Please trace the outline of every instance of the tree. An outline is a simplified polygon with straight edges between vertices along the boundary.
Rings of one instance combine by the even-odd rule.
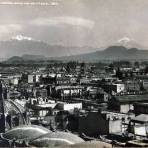
[[[123,73],[121,72],[119,66],[116,72],[116,77],[120,79],[124,78],[123,77]]]
[[[145,73],[148,73],[148,66],[146,66],[145,70],[144,68]]]
[[[77,63],[75,61],[71,61],[67,63],[66,67],[66,71],[69,73],[72,71],[70,70],[74,70],[76,67]]]
[[[134,66],[139,68],[139,62],[137,60],[135,63],[134,61]]]

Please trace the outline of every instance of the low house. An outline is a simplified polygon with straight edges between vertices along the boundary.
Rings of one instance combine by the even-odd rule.
[[[105,83],[100,86],[104,89],[105,93],[106,92],[113,95],[119,94],[125,91],[125,85],[122,83]]]
[[[34,74],[29,74],[28,77],[28,83],[32,83],[36,82],[36,79]]]
[[[126,81],[125,84],[125,88],[127,92],[139,92],[141,89],[141,83],[138,81]]]
[[[108,102],[109,96],[109,94],[105,92],[102,88],[94,87],[89,87],[87,88],[88,96],[89,98],[95,100],[99,103]]]
[[[148,103],[134,103],[134,112],[136,115],[143,114],[148,114]]]
[[[89,84],[92,80],[93,79],[89,78],[84,77],[80,79],[80,83],[81,85],[85,84]]]
[[[54,91],[53,94],[54,98],[56,96],[58,98],[68,99],[71,98],[76,97],[80,97],[82,93],[83,87],[81,86],[74,86],[66,85],[62,85],[60,86],[56,86]]]
[[[127,113],[132,110],[133,111],[134,109],[133,104],[137,102],[148,102],[148,96],[147,94],[145,95],[132,95],[116,96],[112,97],[109,101],[108,106],[109,104],[108,108],[111,110],[113,110],[123,113]]]
[[[148,133],[148,115],[144,114],[141,114],[131,119],[130,123],[131,131],[130,132],[136,136],[134,137],[140,138],[147,137]]]
[[[38,121],[42,119],[42,120],[47,116],[52,116],[52,111],[54,107],[55,107],[57,103],[53,102],[55,101],[49,101],[49,103],[47,99],[45,100],[44,100],[41,98],[31,98],[29,103],[26,104],[27,108],[29,109],[30,115],[31,119],[30,117],[32,123]]]
[[[29,74],[28,77],[28,83],[32,84],[33,83],[40,82],[40,80],[41,74],[36,74],[32,73],[34,74]]]
[[[118,113],[103,111],[91,111],[85,114],[80,116],[79,119],[79,133],[83,133],[89,136],[94,136],[107,134],[120,133],[121,133],[123,129],[122,128],[122,120],[123,118],[127,118],[126,115],[127,114],[122,114]]]
[[[52,85],[56,83],[56,77],[48,76],[44,76],[46,77],[41,76],[41,82],[44,84],[51,84]]]
[[[76,84],[77,82],[77,78],[75,77],[70,77],[70,83],[72,84]]]
[[[56,85],[67,85],[71,83],[71,81],[69,80],[72,80],[68,77],[56,77]]]
[[[56,104],[55,109],[57,109],[63,111],[71,111],[72,113],[75,109],[79,109],[78,110],[82,109],[82,103],[57,103],[57,106]]]
[[[16,77],[12,77],[14,78],[10,79],[10,83],[14,85],[18,85],[19,81],[20,78]]]
[[[148,90],[148,80],[143,80],[143,88],[146,90]]]
[[[35,88],[37,89],[33,92],[35,93],[35,97],[39,98],[37,97],[46,98],[47,98],[47,89]]]

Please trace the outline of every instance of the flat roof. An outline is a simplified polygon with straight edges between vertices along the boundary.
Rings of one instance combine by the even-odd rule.
[[[112,100],[117,101],[121,103],[125,103],[129,102],[130,103],[134,103],[138,102],[147,101],[148,103],[148,94],[143,94],[145,95],[130,95],[116,96],[113,97]]]
[[[146,114],[141,114],[131,119],[132,122],[141,123],[147,123],[148,121],[148,115]]]

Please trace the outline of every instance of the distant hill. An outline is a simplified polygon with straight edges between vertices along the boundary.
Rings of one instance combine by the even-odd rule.
[[[14,63],[15,61],[15,63],[19,62],[23,62],[24,61],[22,57],[16,56],[14,56],[10,58],[7,60],[7,63]]]
[[[41,60],[47,60],[47,58],[45,56],[41,55],[33,55],[25,54],[24,56],[23,54],[21,58],[24,60],[34,60],[32,61]]]
[[[103,60],[148,60],[148,50],[142,50],[135,48],[131,48],[129,49],[123,46],[111,46],[107,48],[102,51],[98,51],[90,53],[85,54],[77,55],[66,57],[57,58],[60,60],[71,60],[86,61],[90,62]]]
[[[67,56],[77,54],[87,53],[91,51],[96,51],[96,49],[91,47],[69,47],[57,45],[50,45],[47,43],[42,41],[32,40],[23,39],[21,40],[12,39],[8,41],[0,41],[0,49],[1,53],[0,57],[10,57],[14,56],[31,55],[41,55],[47,57],[56,57]]]
[[[56,60],[68,61],[71,60],[82,61],[86,61],[90,62],[104,60],[118,60],[116,59],[123,60],[135,60],[133,59],[139,60],[143,59],[144,60],[148,60],[148,50],[143,50],[147,48],[140,45],[134,40],[127,37],[124,37],[120,39],[112,46],[105,48],[99,48],[99,49],[91,47],[85,46],[87,47],[67,47],[59,45],[49,45],[48,43],[41,41],[33,39],[33,38],[21,35],[17,35],[17,36],[11,38],[10,40],[6,41],[0,41],[0,49],[1,53],[0,57],[4,57],[11,58],[6,62],[16,62],[14,61],[20,62],[27,61]],[[133,48],[133,47],[137,47],[138,48]]]
[[[40,55],[26,55],[28,54],[21,56],[22,57],[18,56],[14,56],[10,58],[6,61],[4,63],[10,64],[14,64],[18,63],[16,64],[21,63],[27,63],[25,62],[29,63],[27,62],[31,63],[31,61],[37,62],[41,61],[45,61],[48,59],[44,56]]]
[[[32,61],[32,60],[36,61],[43,60],[55,60],[68,61],[72,60],[75,61],[79,61],[92,62],[104,60],[148,60],[148,50],[140,50],[136,48],[131,48],[129,49],[123,46],[111,46],[102,51],[98,51],[90,53],[84,54],[74,55],[70,56],[54,57],[48,57],[48,58],[44,56],[40,55],[24,55],[21,57],[15,56],[7,60],[9,61],[6,62],[12,62],[16,61],[21,62],[29,60]]]

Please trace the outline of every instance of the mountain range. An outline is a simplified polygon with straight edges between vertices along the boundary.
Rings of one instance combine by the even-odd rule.
[[[53,60],[70,61],[70,60],[79,61],[92,62],[104,60],[148,60],[148,50],[140,50],[136,48],[131,48],[129,49],[123,46],[111,46],[102,51],[98,51],[90,53],[84,54],[74,55],[70,56],[54,57],[47,57],[39,55],[24,55],[20,57],[18,56],[11,57],[8,61],[10,62],[19,61],[36,60]]]
[[[66,57],[57,58],[60,60],[74,60],[83,61],[87,61],[91,62],[92,61],[109,60],[148,60],[148,50],[141,50],[137,48],[131,48],[129,49],[123,46],[111,46],[107,48],[106,48],[102,51],[98,51],[90,53],[85,54],[77,55]]]
[[[31,55],[41,55],[47,57],[56,57],[67,56],[75,54],[87,53],[91,51],[95,51],[96,49],[97,48],[87,47],[68,47],[60,45],[49,45],[48,43],[41,41],[33,40],[29,39],[31,38],[27,39],[26,38],[21,40],[20,38],[16,39],[12,39],[7,41],[0,41],[0,49],[1,53],[0,56],[3,57],[9,57],[9,58],[13,56]]]
[[[0,46],[1,56],[8,55],[6,56],[11,57],[8,60],[9,63],[17,61],[20,62],[31,60],[35,61],[35,60],[39,61],[40,60],[60,60],[64,61],[71,60],[91,62],[103,60],[148,60],[148,50],[143,50],[145,49],[141,46],[140,46],[134,42],[135,41],[130,39],[126,37],[125,37],[119,40],[118,41],[115,45],[98,49],[97,48],[89,47],[67,47],[59,45],[49,45],[49,44],[42,41],[38,41],[31,38],[32,37],[27,37],[19,35],[12,39],[8,41],[0,41]],[[138,48],[133,48],[133,47],[137,47]]]

